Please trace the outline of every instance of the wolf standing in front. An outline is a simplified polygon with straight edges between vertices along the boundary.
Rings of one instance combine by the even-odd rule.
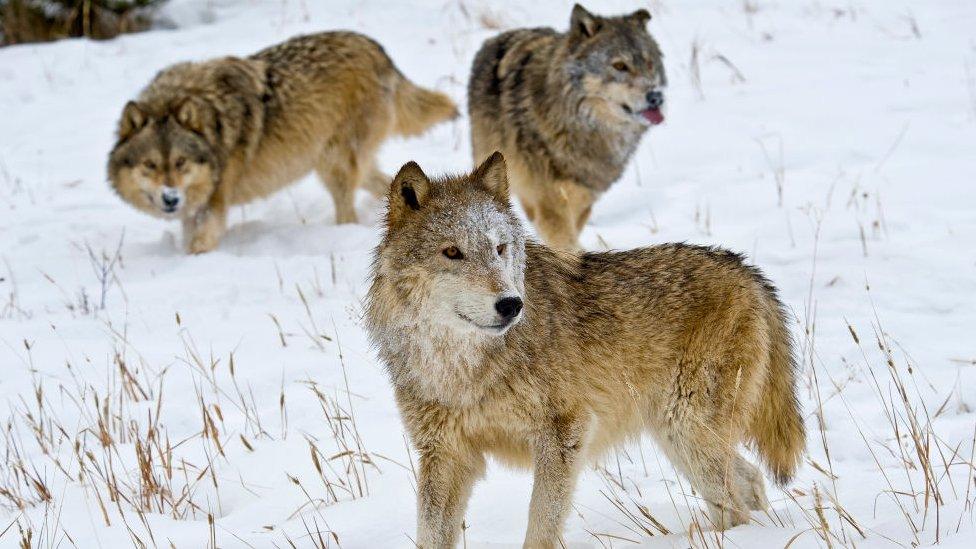
[[[573,8],[569,30],[562,35],[549,28],[522,29],[506,32],[486,42],[475,57],[469,82],[468,98],[474,160],[479,163],[496,150],[503,152],[509,163],[512,188],[539,233],[549,246],[578,250],[578,237],[589,216],[593,202],[619,178],[646,129],[663,121],[665,75],[660,49],[645,27],[651,16],[645,9],[620,17],[598,17],[578,5]]]
[[[390,180],[375,167],[375,152],[389,135],[418,135],[432,125],[457,115],[456,106],[446,95],[418,87],[404,77],[376,41],[352,32],[328,32],[294,38],[245,58],[228,57],[202,62],[176,64],[160,72],[137,99],[126,104],[118,129],[118,140],[110,156],[108,170],[113,189],[128,203],[156,217],[182,219],[186,246],[191,253],[207,252],[217,246],[226,228],[227,207],[267,196],[314,170],[333,195],[337,223],[355,223],[354,195],[360,184],[383,195]]]
[[[405,164],[391,184],[385,234],[377,249],[366,313],[368,331],[389,371],[401,416],[419,456],[417,544],[425,549],[454,547],[473,484],[484,473],[486,456],[535,469],[525,547],[556,548],[581,466],[642,431],[650,432],[673,464],[704,499],[716,528],[726,528],[748,522],[749,510],[767,507],[762,475],[739,454],[739,443],[752,444],[778,483],[788,483],[797,468],[804,446],[804,427],[795,395],[796,369],[784,311],[769,280],[735,254],[721,249],[672,244],[621,252],[567,254],[527,240],[509,204],[505,160],[496,152],[469,176],[430,180],[416,163]]]

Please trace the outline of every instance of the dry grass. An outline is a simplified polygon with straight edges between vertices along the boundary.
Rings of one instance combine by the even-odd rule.
[[[970,438],[951,441],[940,433],[933,421],[947,410],[948,396],[934,411],[925,401],[932,402],[933,389],[918,376],[917,369],[906,356],[898,357],[897,346],[876,319],[870,328],[868,340],[877,352],[871,354],[855,327],[847,325],[855,348],[862,354],[862,382],[871,383],[877,406],[887,421],[888,433],[872,433],[842,395],[844,384],[826,374],[816,349],[809,355],[814,362],[810,373],[815,408],[810,412],[815,428],[809,443],[817,445],[827,460],[822,464],[808,456],[808,479],[782,491],[763,518],[753,515],[758,524],[798,530],[786,544],[788,548],[804,536],[815,535],[825,547],[858,547],[867,539],[877,539],[903,546],[938,543],[971,521],[976,499],[972,479],[976,477],[976,427]],[[615,513],[609,517],[623,533],[611,534],[588,530],[601,545],[637,544],[649,537],[683,532],[690,547],[739,547],[720,532],[714,531],[697,496],[673,470],[670,479],[661,481],[680,523],[672,524],[655,516],[661,511],[645,502],[649,477],[645,471],[644,478],[629,476],[610,466],[623,457],[633,472],[638,464],[625,451],[595,470],[605,485],[601,493]],[[856,432],[875,465],[874,478],[883,479],[885,486],[874,499],[887,500],[900,518],[904,533],[897,535],[873,530],[864,524],[877,516],[861,516],[844,505],[842,494],[857,490],[864,478],[857,476],[844,477],[837,473],[832,458],[831,438],[834,431]],[[850,424],[827,427],[823,404],[832,399],[847,412]],[[947,514],[947,504],[958,511]],[[642,441],[635,446],[643,453]],[[684,519],[690,509],[690,519]]]
[[[859,547],[868,539],[905,547],[936,544],[973,522],[976,505],[976,426],[968,437],[953,440],[939,429],[935,421],[953,408],[950,402],[959,389],[935,387],[927,381],[909,355],[885,329],[877,313],[866,329],[845,323],[852,345],[847,351],[860,355],[860,364],[843,363],[843,368],[827,368],[817,340],[817,257],[825,211],[812,206],[807,209],[814,234],[809,286],[802,313],[796,318],[802,335],[797,341],[808,399],[814,407],[808,411],[808,424],[812,424],[806,470],[801,481],[771,496],[772,508],[763,515],[752,514],[758,524],[796,530],[784,546],[791,547],[807,536],[815,536],[820,545],[832,548]],[[737,547],[741,545],[712,528],[699,497],[668,464],[657,463],[665,478],[661,480],[676,519],[659,519],[664,506],[647,504],[650,476],[644,458],[643,439],[611,457],[595,470],[604,485],[600,493],[615,513],[608,517],[617,527],[615,534],[586,529],[602,547],[636,544],[649,537],[682,533],[689,547]],[[870,476],[884,485],[875,495],[874,511],[866,513],[862,505],[855,511],[843,501],[846,494],[859,492],[865,484],[863,474],[841,475],[834,462],[834,439],[854,432],[875,466]],[[854,408],[844,393],[851,386],[869,386],[874,397],[874,406]],[[879,531],[865,525],[878,519],[879,507],[886,504],[886,515],[898,517],[902,532]],[[882,430],[870,429],[861,414],[878,411],[883,419]],[[870,205],[870,195],[861,191],[856,180],[853,193],[856,199]],[[597,511],[576,508],[585,519]],[[967,410],[965,403],[959,402],[956,409]],[[871,296],[870,286],[865,284],[865,294]]]
[[[772,175],[776,190],[777,198],[777,205],[782,208],[784,203],[785,175],[786,175],[782,136],[777,134],[756,140],[762,151],[765,160]],[[766,141],[774,141],[776,146],[775,153],[771,152],[767,146]]]
[[[235,535],[222,529],[218,520],[224,513],[221,493],[230,480],[222,472],[236,455],[258,451],[263,441],[285,440],[289,436],[284,385],[279,396],[280,431],[272,435],[252,388],[238,378],[234,353],[223,359],[201,353],[178,314],[175,320],[184,346],[177,364],[159,369],[149,366],[131,346],[124,326],[120,331],[105,323],[115,345],[103,383],[95,382],[86,372],[93,365],[66,363],[66,382],[53,382],[33,374],[32,391],[11,405],[11,414],[4,424],[0,444],[7,466],[0,469],[0,506],[20,513],[0,536],[19,535],[22,547],[54,547],[74,543],[60,524],[60,496],[66,488],[81,489],[94,510],[92,517],[104,526],[122,525],[134,547],[155,547],[165,542],[165,536],[151,527],[148,515],[163,515],[175,520],[206,522],[209,538],[203,545],[217,547],[218,532]],[[309,379],[299,385],[311,391],[319,405],[325,430],[304,436],[309,450],[307,459],[322,485],[310,486],[296,475],[281,471],[306,500],[292,514],[306,532],[297,537],[278,531],[287,546],[339,547],[339,536],[331,530],[320,509],[337,502],[369,496],[369,476],[379,470],[359,433],[347,380],[341,390],[328,391]],[[192,385],[198,421],[197,428],[174,437],[166,419],[172,415],[166,387]],[[23,345],[28,370],[33,372],[32,344],[25,341]],[[111,273],[112,254],[96,263],[107,267],[98,272]],[[36,522],[37,512],[26,512],[44,507],[43,522]],[[239,479],[241,487],[253,492],[244,479]],[[345,368],[340,348],[339,368]]]

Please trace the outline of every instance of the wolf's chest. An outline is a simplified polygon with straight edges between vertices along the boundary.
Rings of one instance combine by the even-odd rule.
[[[483,354],[468,347],[428,338],[414,337],[410,342],[404,342],[396,354],[401,358],[402,370],[399,374],[417,388],[426,398],[451,406],[468,407],[482,399],[494,376],[491,366],[484,358]]]

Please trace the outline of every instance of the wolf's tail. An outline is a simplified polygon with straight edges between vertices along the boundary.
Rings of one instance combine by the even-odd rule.
[[[398,81],[394,92],[395,114],[394,132],[403,136],[413,136],[421,134],[434,124],[457,117],[459,113],[456,105],[446,94],[422,88],[414,84],[406,78],[401,76]]]
[[[758,453],[778,484],[785,485],[792,479],[799,465],[805,446],[805,429],[795,392],[798,373],[798,367],[793,353],[792,340],[787,327],[785,311],[772,286],[763,280],[770,309],[768,316],[770,336],[769,366],[758,407],[753,416],[749,431]]]

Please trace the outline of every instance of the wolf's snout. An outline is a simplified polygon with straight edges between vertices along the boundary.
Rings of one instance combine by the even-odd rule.
[[[664,121],[664,117],[661,108],[664,103],[664,97],[663,93],[657,90],[653,90],[647,93],[646,98],[648,105],[646,109],[639,113],[649,125],[658,125]]]
[[[161,200],[165,210],[171,212],[176,210],[181,200],[180,192],[176,189],[169,187],[163,189],[161,196]]]
[[[505,321],[509,321],[518,315],[521,311],[523,307],[523,301],[518,297],[506,297],[499,300],[495,303],[495,308],[498,313]]]
[[[659,109],[664,103],[664,96],[662,92],[654,90],[647,93],[646,98],[650,109]]]

